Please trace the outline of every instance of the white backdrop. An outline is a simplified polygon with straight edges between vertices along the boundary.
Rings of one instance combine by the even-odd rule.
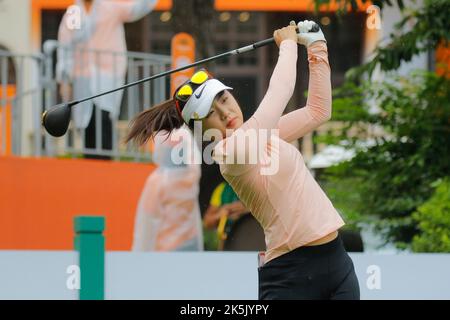
[[[242,252],[166,253],[107,252],[105,259],[105,299],[257,299],[257,263],[256,252]],[[450,254],[422,254],[388,255],[356,253],[350,255],[353,259],[360,284],[362,299],[450,299]],[[67,273],[67,268],[77,263],[77,253],[70,251],[0,251],[0,299],[78,299],[78,290],[69,290],[66,284],[71,275]]]

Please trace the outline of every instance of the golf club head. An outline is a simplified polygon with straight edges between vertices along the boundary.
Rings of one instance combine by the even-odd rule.
[[[68,128],[70,120],[71,114],[71,110],[70,106],[66,103],[62,103],[57,105],[46,111],[44,113],[42,116],[42,123],[47,132],[51,135],[55,137],[59,137],[63,136],[66,132]]]

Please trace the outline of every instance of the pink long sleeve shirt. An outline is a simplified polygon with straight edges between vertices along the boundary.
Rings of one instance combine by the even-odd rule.
[[[271,78],[268,90],[265,96],[254,115],[230,136],[218,143],[214,150],[214,158],[220,165],[221,173],[264,229],[267,250],[265,257],[266,262],[304,245],[323,237],[343,226],[344,222],[324,192],[310,173],[299,150],[289,143],[312,131],[331,118],[331,93],[330,70],[325,42],[319,41],[312,44],[308,49],[308,57],[310,73],[309,82],[309,93],[306,106],[282,116],[283,112],[293,93],[295,86],[297,65],[297,43],[291,40],[284,40],[280,45],[278,61]],[[261,131],[261,129],[279,129],[278,135],[271,134],[269,142],[265,145],[262,157],[255,163],[237,164],[228,162],[227,144],[231,145],[230,140],[238,137],[237,131],[244,132],[251,130]],[[277,170],[270,174],[261,174],[261,169],[275,157],[279,163]],[[239,151],[239,145],[236,152],[248,152],[248,148]]]

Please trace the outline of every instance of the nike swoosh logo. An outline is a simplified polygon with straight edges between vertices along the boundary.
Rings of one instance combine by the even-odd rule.
[[[199,99],[200,99],[203,92],[206,86],[206,83],[201,90],[198,95],[196,93],[195,96],[198,100]]]

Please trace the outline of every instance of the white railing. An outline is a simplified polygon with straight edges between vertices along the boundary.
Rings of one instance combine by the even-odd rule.
[[[49,40],[44,43],[44,53],[35,55],[22,55],[6,51],[0,51],[0,155],[11,154],[21,156],[78,157],[82,155],[106,156],[116,160],[127,159],[136,161],[149,159],[150,155],[147,149],[137,150],[129,144],[125,146],[122,142],[127,130],[129,121],[139,112],[152,105],[167,99],[169,94],[169,78],[163,78],[137,86],[126,89],[121,102],[121,113],[118,119],[112,121],[112,146],[108,148],[102,148],[102,131],[101,110],[96,108],[96,117],[95,148],[89,148],[85,146],[85,130],[75,128],[72,122],[66,135],[60,138],[55,138],[47,134],[41,124],[41,116],[44,111],[63,101],[58,92],[61,84],[56,81],[56,53],[59,49],[67,52],[72,49],[61,46],[57,41]],[[133,52],[109,52],[100,50],[84,49],[78,49],[96,58],[98,62],[104,59],[126,59],[127,68],[125,81],[130,82],[170,69],[171,60],[170,56]],[[14,79],[10,77],[8,71],[12,66]],[[15,92],[11,94],[11,86]],[[12,124],[8,128],[7,123]]]

